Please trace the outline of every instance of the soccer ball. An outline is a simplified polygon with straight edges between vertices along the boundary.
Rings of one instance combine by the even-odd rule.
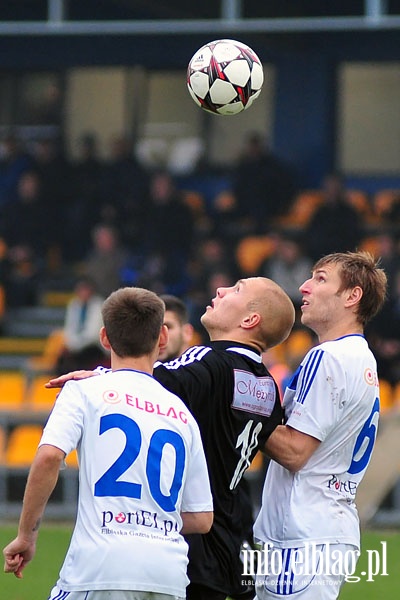
[[[234,115],[250,107],[254,101],[260,94],[264,79],[262,64],[255,52],[248,46],[238,41],[227,39],[223,39],[210,42],[201,47],[194,55],[189,63],[187,73],[187,84],[189,92],[195,103],[208,112],[223,115]]]

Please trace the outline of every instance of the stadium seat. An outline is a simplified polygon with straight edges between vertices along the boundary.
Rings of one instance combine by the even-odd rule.
[[[358,248],[361,251],[366,251],[372,254],[373,256],[378,257],[379,255],[379,244],[378,240],[376,236],[365,236],[361,241]]]
[[[250,474],[253,475],[260,471],[262,469],[264,462],[264,457],[263,455],[259,450],[256,455],[254,457],[250,465],[247,469],[246,471],[246,475]]]
[[[364,191],[355,189],[348,189],[347,192],[347,198],[349,203],[359,214],[364,223],[368,224],[372,224],[378,221],[375,216],[373,208],[368,196]]]
[[[267,236],[245,236],[238,244],[236,250],[236,257],[239,268],[244,275],[249,276],[256,274],[261,265],[275,250],[275,241],[271,238]]]
[[[6,432],[4,428],[5,427],[0,426],[0,465],[4,465],[5,464],[6,454],[5,449],[6,451]]]
[[[29,467],[31,464],[36,453],[39,442],[41,438],[43,427],[38,424],[24,424],[18,426],[10,433],[5,454],[5,462],[8,467]]]
[[[379,383],[380,399],[380,411],[382,414],[391,410],[394,406],[394,391],[392,386],[389,381],[384,379],[380,379]]]
[[[66,456],[65,461],[68,467],[73,468],[78,468],[78,457],[76,449],[75,451],[74,449],[71,453]]]
[[[0,372],[0,411],[11,410],[20,411],[23,407],[25,391],[25,379],[22,373],[17,371],[18,372]]]
[[[64,347],[64,341],[65,339],[63,329],[56,329],[50,333],[47,338],[41,355],[29,357],[24,366],[25,372],[29,382],[33,376],[39,374],[50,374],[54,371],[58,357],[59,357]]]
[[[394,405],[394,407],[398,410],[400,410],[400,381],[394,385],[393,399]]]
[[[285,362],[290,365],[301,361],[301,360],[314,344],[314,341],[311,333],[304,329],[297,329],[292,332],[284,343]]]
[[[322,192],[319,190],[304,190],[297,195],[294,200],[286,215],[278,219],[278,224],[285,227],[289,227],[302,228],[308,225],[315,211],[322,202]]]
[[[384,221],[389,212],[396,201],[399,202],[400,200],[400,189],[381,189],[375,193],[372,203],[375,214],[379,220]]]
[[[57,396],[60,390],[56,388],[49,389],[44,387],[49,378],[45,375],[36,375],[32,380],[27,390],[26,400],[26,404],[29,409],[36,411],[50,412],[53,406]]]

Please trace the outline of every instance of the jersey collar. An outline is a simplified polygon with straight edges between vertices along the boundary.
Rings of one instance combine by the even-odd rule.
[[[211,347],[220,348],[230,352],[232,352],[243,355],[258,363],[262,363],[262,356],[251,346],[230,341],[216,341],[211,343]]]

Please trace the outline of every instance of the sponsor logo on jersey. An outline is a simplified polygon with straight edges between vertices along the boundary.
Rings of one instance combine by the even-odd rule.
[[[349,494],[352,496],[356,496],[357,486],[357,482],[348,480],[346,481],[341,480],[335,475],[331,475],[330,479],[328,480],[327,485],[328,489],[331,489],[342,493]]]
[[[132,534],[137,535],[141,528],[149,529],[161,536],[166,537],[179,533],[180,527],[177,521],[164,518],[156,512],[144,510],[139,510],[131,512],[120,512],[116,513],[110,510],[101,511],[101,529],[103,534],[131,535]]]
[[[167,405],[163,406],[158,403],[133,396],[129,394],[125,394],[119,395],[115,390],[109,390],[103,393],[103,400],[109,404],[116,404],[123,402],[127,405],[141,411],[178,420],[187,425],[188,418],[187,413],[171,405]]]
[[[367,368],[364,373],[364,378],[366,382],[368,385],[377,386],[379,385],[377,373],[370,368]]]
[[[276,401],[276,390],[273,378],[269,376],[258,377],[250,372],[234,369],[234,395],[232,405],[235,409],[257,414],[268,417],[271,415]]]

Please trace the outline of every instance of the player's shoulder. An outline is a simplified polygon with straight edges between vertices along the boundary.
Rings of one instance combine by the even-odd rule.
[[[179,357],[170,361],[164,363],[160,362],[155,362],[155,368],[162,366],[163,367],[169,370],[176,370],[182,367],[192,365],[201,362],[212,350],[211,346],[200,345],[190,347],[188,350],[187,350]]]
[[[314,350],[319,350],[324,352],[327,356],[338,357],[336,358],[356,356],[363,352],[368,352],[369,350],[367,342],[365,338],[362,334],[350,334],[338,338],[334,340],[330,340],[322,343],[318,346],[316,346]]]
[[[343,369],[354,361],[358,361],[363,357],[369,360],[371,353],[364,336],[359,334],[351,334],[332,340],[326,341],[310,349],[304,358],[302,362],[303,367],[316,371],[320,364],[336,366]]]

